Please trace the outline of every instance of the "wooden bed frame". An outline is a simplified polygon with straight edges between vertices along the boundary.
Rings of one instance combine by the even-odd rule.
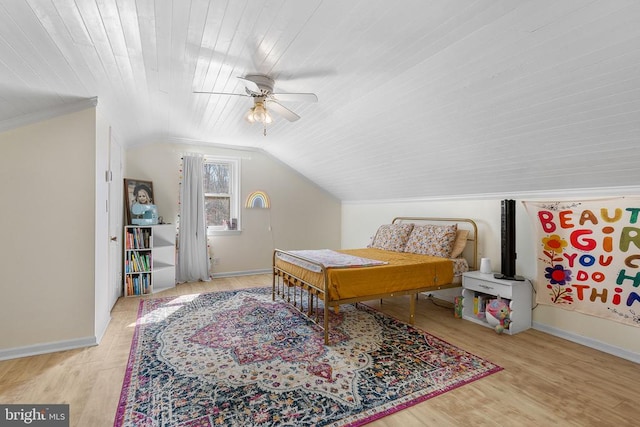
[[[331,300],[329,290],[328,268],[321,263],[284,250],[275,249],[273,253],[273,280],[272,297],[274,301],[277,295],[289,303],[308,319],[320,326],[324,332],[324,339],[325,345],[329,345],[329,310],[332,306],[336,311],[340,305],[385,298],[409,295],[416,295],[410,299],[409,316],[409,323],[414,325],[416,300],[419,293],[459,287],[461,283],[451,283],[440,285],[427,285],[409,290],[384,294],[373,294],[355,298]],[[477,225],[473,220],[465,218],[399,217],[395,217],[392,224],[407,223],[413,223],[417,225],[428,224],[438,224],[443,225],[458,224],[458,228],[468,230],[467,244],[462,255],[467,261],[470,271],[477,269],[478,244],[477,233]],[[323,278],[320,285],[311,283],[276,265],[278,254],[283,254],[311,264],[316,266]],[[323,301],[322,323],[320,320],[319,301]]]

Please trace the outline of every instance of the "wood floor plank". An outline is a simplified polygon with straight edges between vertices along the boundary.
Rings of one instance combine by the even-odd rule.
[[[527,426],[554,425],[572,426],[635,425],[638,419],[637,399],[640,382],[640,365],[533,329],[512,336],[498,335],[492,330],[461,319],[455,319],[450,304],[422,297],[416,301],[415,326],[470,352],[500,365],[504,370],[370,423],[371,427],[456,426],[464,425],[485,426],[502,425],[496,420],[507,420],[508,425]],[[109,427],[113,425],[135,326],[140,298],[121,298],[112,310],[112,319],[101,344],[97,346],[0,362],[0,403],[70,403],[71,426]],[[256,275],[215,279],[209,282],[186,283],[151,297],[193,294],[271,285],[271,275]],[[402,320],[408,321],[409,296],[366,302],[369,306]]]

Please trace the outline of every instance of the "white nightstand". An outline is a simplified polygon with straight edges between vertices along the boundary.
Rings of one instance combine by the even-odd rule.
[[[526,279],[523,281],[503,280],[494,278],[494,273],[481,273],[478,271],[463,273],[462,288],[463,305],[462,314],[462,318],[488,327],[492,327],[484,318],[474,315],[474,298],[478,296],[482,298],[497,297],[507,300],[511,311],[509,328],[504,330],[504,333],[512,335],[530,328],[531,324],[532,288],[530,281]]]

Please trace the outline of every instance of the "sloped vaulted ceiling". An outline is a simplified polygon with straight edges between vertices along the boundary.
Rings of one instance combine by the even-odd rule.
[[[125,144],[147,143],[167,138],[262,148],[343,200],[386,199],[637,185],[640,178],[640,3],[635,0],[444,0],[354,1],[332,0],[213,1],[201,0],[16,0],[0,2],[0,121],[5,124],[35,112],[63,107],[80,99],[96,97],[109,112]],[[283,103],[303,118],[292,123],[278,117],[263,137],[262,127],[246,123],[242,117],[251,105],[250,98],[197,94],[192,91],[244,92],[244,85],[236,77],[257,73],[272,76],[277,92],[312,92],[318,94],[319,103]]]

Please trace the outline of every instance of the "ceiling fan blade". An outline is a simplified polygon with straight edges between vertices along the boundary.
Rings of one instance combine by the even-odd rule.
[[[297,101],[306,102],[318,102],[318,97],[313,93],[274,93],[270,95],[277,101],[294,102],[299,102]]]
[[[251,95],[236,93],[214,92],[202,91],[193,91],[193,93],[200,94],[218,95],[237,96],[248,97]]]
[[[258,85],[254,80],[250,80],[252,76],[248,76],[244,77],[238,77],[238,79],[242,80],[246,86],[247,89],[253,92],[259,93],[262,91],[261,90]]]
[[[269,100],[267,103],[268,109],[273,111],[289,121],[292,122],[299,120],[300,116],[295,113],[277,102],[273,100]]]

